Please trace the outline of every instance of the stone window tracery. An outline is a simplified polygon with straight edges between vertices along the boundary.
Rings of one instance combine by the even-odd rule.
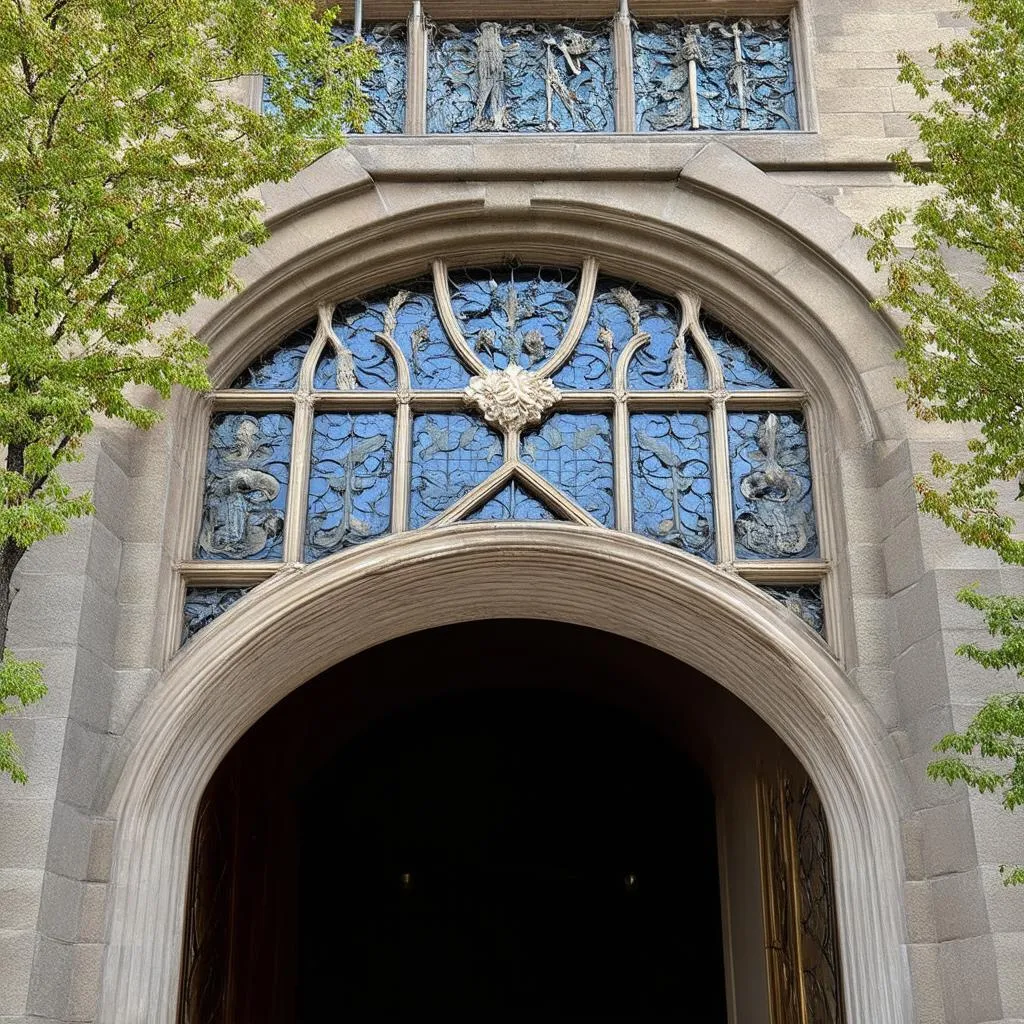
[[[407,23],[379,22],[362,26],[362,39],[377,52],[381,67],[362,83],[371,108],[364,132],[375,135],[542,133],[664,133],[702,131],[793,131],[801,129],[791,17],[682,17],[668,21],[635,21],[624,4],[615,18],[591,21],[478,20],[470,22],[434,20],[415,3]],[[338,25],[333,32],[340,46],[356,38],[351,25]]]
[[[595,259],[576,267],[524,266],[461,268],[435,262],[432,275],[319,309],[316,321],[294,332],[212,395],[203,491],[190,559],[181,568],[185,588],[183,643],[257,584],[287,565],[312,562],[401,531],[484,521],[566,521],[590,528],[626,531],[746,577],[819,633],[827,632],[823,582],[828,574],[815,506],[805,397],[687,292],[667,296],[602,273]]]

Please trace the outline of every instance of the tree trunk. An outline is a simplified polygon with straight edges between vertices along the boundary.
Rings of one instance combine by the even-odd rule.
[[[0,546],[0,661],[6,645],[10,607],[13,599],[12,585],[13,575],[18,564],[25,553],[26,549],[16,545],[12,540],[8,540]]]

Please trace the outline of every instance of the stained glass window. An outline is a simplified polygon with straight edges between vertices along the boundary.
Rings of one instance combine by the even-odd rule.
[[[362,131],[366,134],[398,134],[406,131],[408,57],[407,27],[403,22],[364,26],[362,41],[373,50],[380,66],[360,83],[368,102],[369,112]],[[331,29],[335,44],[341,46],[352,43],[356,37],[351,24],[337,24]],[[266,88],[262,98],[262,108],[265,113],[274,113],[275,105]]]
[[[799,127],[795,80],[788,20],[727,20],[642,24],[633,32],[634,86],[637,103],[637,126],[640,131],[653,132],[706,129],[729,130],[794,130]]]
[[[701,131],[794,131],[801,128],[791,22],[788,18],[722,16],[716,19],[637,22],[626,12],[606,21],[557,21],[487,20],[485,9],[480,20],[469,22],[434,22],[413,8],[408,22],[363,25],[363,39],[376,53],[380,67],[361,82],[371,110],[364,129],[367,134],[465,134],[664,133]],[[332,30],[339,46],[355,39],[352,24],[340,24]],[[630,110],[621,81],[630,76],[635,102]],[[264,110],[274,110],[269,96],[264,97]]]
[[[819,632],[826,630],[822,582],[827,574],[815,509],[810,436],[801,392],[684,288],[669,295],[601,273],[595,260],[573,267],[521,264],[476,268],[434,266],[432,275],[318,309],[316,317],[235,376],[230,390],[216,392],[208,436],[205,483],[192,561],[182,567],[188,592],[185,637],[228,607],[231,597],[289,564],[334,557],[402,530],[477,524],[566,521],[587,527],[632,532],[678,557],[693,557],[734,569]]]
[[[458,133],[476,131],[505,132],[614,132],[614,64],[610,29],[607,25],[515,24],[486,21],[470,25],[432,25],[427,73],[427,127],[430,132]]]
[[[186,589],[183,612],[181,643],[184,644],[204,627],[212,622],[248,592],[247,587],[230,587],[218,588],[190,587]]]

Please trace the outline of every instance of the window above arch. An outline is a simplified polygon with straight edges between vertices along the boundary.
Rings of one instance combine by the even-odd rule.
[[[784,132],[802,128],[794,33],[795,15],[786,4],[769,3],[754,16],[737,11],[709,15],[700,3],[689,10],[662,3],[558,4],[539,10],[540,5],[442,3],[428,4],[372,4],[360,36],[377,53],[380,67],[362,83],[371,111],[363,132],[374,135],[587,133]],[[355,39],[355,27],[350,21],[333,29],[339,46]]]
[[[201,502],[189,560],[183,563],[185,640],[283,565],[314,562],[398,532],[470,522],[563,521],[590,528],[633,532],[669,549],[730,569],[755,582],[821,634],[826,620],[822,587],[828,571],[819,536],[804,395],[686,291],[666,295],[604,273],[592,258],[575,267],[531,266],[451,267],[438,260],[431,275],[318,309],[317,318],[289,335],[213,394]]]

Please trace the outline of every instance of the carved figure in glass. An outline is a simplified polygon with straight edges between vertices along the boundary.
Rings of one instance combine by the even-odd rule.
[[[201,558],[272,559],[280,557],[289,472],[292,422],[289,416],[273,413],[260,416],[232,413],[215,416],[211,424],[203,514],[197,545],[197,555]]]
[[[737,555],[741,558],[803,558],[817,556],[817,536],[815,527],[806,434],[801,415],[733,413],[728,416],[732,465]]]
[[[468,270],[453,272],[450,283],[452,306],[468,342],[486,366],[500,370],[514,363],[527,368],[539,367],[554,350],[567,329],[575,308],[578,282],[578,272],[526,267],[501,270]]]
[[[764,586],[760,589],[783,605],[816,632],[823,635],[825,627],[824,606],[820,585],[782,585]]]
[[[250,588],[243,587],[207,588],[191,587],[186,589],[184,605],[181,643],[184,644],[203,628],[222,614],[247,593]]]
[[[613,75],[614,65],[608,26],[550,24],[516,24],[504,26],[492,21],[473,26],[433,25],[431,55],[428,67],[428,130],[432,132],[497,132],[614,131]]]
[[[719,130],[796,130],[800,126],[788,20],[739,20],[732,22],[713,21],[697,24],[641,24],[634,33],[634,86],[637,103],[637,124],[640,131]]]
[[[466,521],[535,521],[554,520],[555,516],[548,508],[532,495],[522,488],[518,481],[513,480],[497,494],[477,510],[466,516]]]

